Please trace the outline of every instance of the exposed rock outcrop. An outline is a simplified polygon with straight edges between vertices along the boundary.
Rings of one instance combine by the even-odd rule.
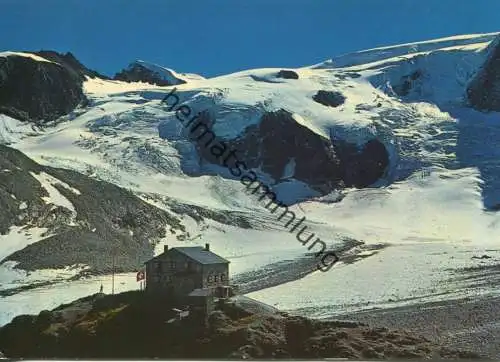
[[[475,109],[486,111],[500,111],[500,35],[489,45],[488,50],[488,55],[485,62],[470,82],[467,88],[467,96],[470,103]]]
[[[0,55],[0,112],[20,120],[41,123],[55,120],[61,116],[70,113],[77,105],[87,103],[82,90],[82,84],[85,79],[83,75],[96,76],[97,74],[84,67],[69,53],[63,55],[52,51],[42,51],[37,53],[39,57],[30,57],[28,53],[10,53],[6,55]]]
[[[280,70],[277,75],[278,78],[291,79],[299,79],[299,75],[294,71],[290,70]]]
[[[283,110],[265,113],[259,123],[248,127],[241,136],[230,140],[218,140],[225,143],[228,149],[236,150],[240,160],[245,162],[248,169],[258,169],[270,175],[278,183],[283,180],[290,177],[304,182],[321,193],[327,193],[335,189],[346,186],[365,187],[377,181],[384,173],[389,163],[389,156],[383,144],[379,141],[374,139],[365,144],[361,149],[355,145],[340,141],[332,141],[321,136],[296,121],[290,112]],[[210,147],[206,147],[207,137],[200,137],[200,132],[195,131],[191,136],[197,143],[198,152],[207,161],[217,164],[222,164],[221,160],[213,155]],[[212,129],[214,122],[212,117],[207,111],[199,115],[199,122],[205,125],[208,129]],[[235,163],[228,162],[229,167],[233,167]]]
[[[125,69],[115,75],[113,79],[129,82],[144,82],[161,86],[166,86],[182,84],[186,83],[186,81],[177,76],[177,74],[171,70],[157,65],[148,63],[141,61],[136,61],[132,63]]]
[[[337,91],[328,91],[320,90],[313,96],[313,100],[317,102],[326,106],[335,107],[337,107],[341,105],[345,102],[346,98],[343,94]]]
[[[231,149],[236,150],[240,160],[245,162],[248,169],[259,168],[279,182],[282,178],[288,165],[293,165],[293,178],[303,181],[314,187],[326,187],[332,189],[338,186],[341,181],[340,162],[330,141],[319,136],[293,119],[292,114],[284,110],[269,112],[264,115],[258,125],[249,126],[240,137],[230,140],[222,140]],[[205,147],[205,139],[200,139],[197,144],[198,151],[203,158],[212,163],[221,164],[221,160],[213,155],[209,147]],[[207,111],[200,116],[200,121],[211,129],[214,122]],[[199,133],[193,133],[193,138],[197,137]],[[229,167],[235,165],[228,162]]]
[[[419,79],[422,77],[423,73],[421,70],[416,70],[410,74],[403,76],[398,83],[393,85],[392,88],[393,90],[398,96],[403,97],[408,95],[412,89],[414,89]]]
[[[334,146],[337,154],[341,162],[341,171],[342,179],[345,185],[351,187],[364,188],[374,183],[382,177],[389,165],[389,155],[383,143],[376,139],[370,140],[360,148],[353,144],[343,141],[336,141]]]

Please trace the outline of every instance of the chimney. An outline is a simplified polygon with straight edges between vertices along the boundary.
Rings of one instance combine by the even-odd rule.
[[[210,244],[208,243],[205,244],[205,249],[206,251],[210,251]]]
[[[165,254],[168,250],[168,245],[164,245],[164,252]]]

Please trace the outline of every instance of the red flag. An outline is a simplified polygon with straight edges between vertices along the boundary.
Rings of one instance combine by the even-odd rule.
[[[145,279],[145,275],[144,271],[140,270],[142,271],[139,271],[136,275],[136,281],[138,282]]]

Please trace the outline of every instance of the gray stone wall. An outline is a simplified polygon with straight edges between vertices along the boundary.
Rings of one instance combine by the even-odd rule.
[[[171,293],[177,297],[181,297],[186,295],[196,288],[202,288],[202,266],[174,249],[147,263],[146,284],[146,289],[149,291]]]
[[[210,288],[220,286],[229,285],[229,281],[228,264],[224,264],[220,263],[222,264],[217,264],[203,265],[203,288]]]

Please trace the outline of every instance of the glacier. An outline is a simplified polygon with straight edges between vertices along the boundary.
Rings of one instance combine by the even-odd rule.
[[[294,212],[307,217],[311,229],[334,247],[349,245],[348,240],[358,241],[328,273],[313,272],[298,279],[250,292],[250,296],[283,309],[324,319],[341,312],[468,296],[494,295],[498,292],[492,288],[471,285],[453,277],[457,272],[471,265],[471,256],[484,252],[499,258],[500,214],[494,211],[500,209],[500,125],[498,112],[482,112],[472,109],[466,100],[466,87],[484,62],[498,33],[460,36],[373,49],[342,55],[318,64],[295,69],[299,79],[285,79],[276,76],[282,68],[252,69],[213,78],[186,76],[185,83],[175,85],[180,100],[195,110],[209,110],[215,121],[212,129],[222,139],[238,139],[249,127],[258,125],[264,114],[282,109],[291,113],[297,124],[326,139],[337,139],[360,146],[374,139],[382,143],[390,156],[387,170],[378,181],[365,188],[349,187],[324,194],[295,178],[296,159],[289,160],[280,181],[260,169],[262,177],[271,183]],[[193,205],[209,210],[241,213],[254,222],[248,229],[208,219],[201,222],[186,214],[180,218],[192,237],[186,240],[179,240],[169,233],[163,241],[169,245],[196,245],[208,239],[215,251],[231,261],[232,276],[258,274],[277,263],[297,260],[306,254],[305,248],[272,218],[262,204],[247,194],[241,184],[220,167],[202,159],[180,123],[161,101],[174,87],[87,77],[83,88],[90,105],[61,118],[55,125],[35,130],[27,124],[1,115],[0,138],[42,165],[71,169],[125,188],[156,206],[175,213],[172,204]],[[108,290],[110,277],[94,276],[84,280],[68,281],[68,270],[46,271],[35,272],[37,281],[56,280],[55,284],[0,297],[0,324],[6,323],[16,314],[39,311],[97,291],[103,280]],[[15,280],[22,284],[32,283],[34,278],[17,270],[13,276],[12,266],[1,264],[0,269],[0,291]],[[318,90],[337,91],[345,97],[345,102],[337,107],[328,107],[312,100]],[[134,273],[121,275],[120,290],[138,289]],[[179,75],[167,68],[148,65],[166,77]],[[494,258],[481,263],[494,263]]]

